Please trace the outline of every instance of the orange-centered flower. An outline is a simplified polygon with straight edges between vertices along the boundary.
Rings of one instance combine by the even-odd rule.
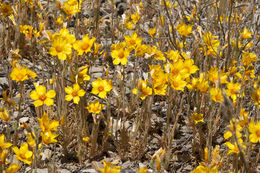
[[[78,104],[79,100],[80,102],[80,97],[84,96],[86,92],[82,89],[80,89],[80,87],[77,83],[73,85],[73,89],[72,87],[67,87],[66,86],[65,91],[68,95],[65,96],[65,100],[70,101],[73,99],[73,102],[76,104]]]
[[[54,105],[53,104],[54,102],[52,98],[54,98],[56,96],[56,92],[53,90],[49,90],[46,94],[46,87],[42,85],[38,85],[40,86],[36,86],[36,90],[32,91],[30,94],[31,99],[36,100],[34,103],[35,107],[38,107],[43,105],[44,104],[48,106]]]
[[[103,80],[100,78],[96,79],[98,80],[92,82],[92,86],[93,86],[91,93],[98,95],[101,98],[105,98],[108,92],[110,92],[112,89],[112,82],[110,81]]]
[[[73,45],[73,47],[76,51],[77,49],[78,55],[83,55],[83,53],[88,54],[86,53],[91,52],[91,49],[93,44],[96,39],[94,36],[91,40],[88,36],[88,34],[87,34],[83,36],[82,41],[76,41]]]
[[[28,145],[27,143],[23,143],[20,148],[20,150],[18,147],[14,147],[12,148],[16,155],[15,155],[18,160],[22,161],[27,164],[30,165],[32,163],[33,157],[33,152],[29,150],[28,149]]]

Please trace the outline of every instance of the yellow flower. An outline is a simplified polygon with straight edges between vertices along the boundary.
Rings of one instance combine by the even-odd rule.
[[[149,28],[149,32],[148,32],[151,37],[155,37],[154,36],[156,32],[156,27],[152,28]]]
[[[183,60],[179,59],[178,61],[173,64],[172,63],[168,63],[170,76],[178,76],[178,75],[183,79],[185,79],[189,77],[190,75],[191,74],[187,73],[185,67],[184,69],[184,65]]]
[[[254,92],[251,97],[252,99],[256,105],[260,105],[260,87],[258,87]]]
[[[17,147],[12,147],[12,148],[16,155],[15,155],[17,159],[29,165],[31,165],[33,158],[33,152],[29,150],[28,149],[28,145],[27,143],[23,143],[20,148],[20,149]]]
[[[134,24],[136,24],[140,18],[140,16],[137,11],[136,14],[132,14],[131,17],[132,20]]]
[[[200,122],[204,122],[203,118],[203,114],[200,113],[199,115],[197,112],[193,112],[195,113],[189,118],[195,122],[195,124],[196,124]]]
[[[147,173],[148,169],[146,168],[138,168],[138,173]]]
[[[227,143],[223,143],[229,148],[228,155],[234,153],[238,154],[239,152],[239,150],[237,144],[235,144],[235,145],[229,142],[225,142]]]
[[[43,105],[44,104],[48,106],[49,106],[53,105],[54,101],[52,98],[54,98],[56,96],[56,92],[53,90],[49,90],[46,94],[46,87],[42,85],[38,85],[40,86],[36,86],[36,90],[31,91],[30,95],[31,99],[36,100],[34,103],[35,107],[38,107]]]
[[[247,39],[252,37],[252,32],[249,32],[247,28],[245,26],[241,34],[242,35],[242,39]]]
[[[167,76],[166,74],[162,74],[162,78],[154,79],[152,81],[152,85],[154,93],[154,95],[166,95],[167,81]]]
[[[257,61],[257,57],[255,53],[251,53],[243,51],[242,58],[242,64],[245,66],[251,65],[253,62]]]
[[[112,89],[112,83],[111,79],[110,81],[103,80],[100,78],[96,79],[98,80],[92,82],[92,88],[93,86],[91,93],[92,93],[99,96],[101,98],[105,98],[107,94],[108,91],[109,93]]]
[[[124,36],[127,47],[128,50],[131,51],[135,49],[141,45],[142,41],[142,39],[140,38],[138,38],[138,36],[136,32],[134,33],[130,36]]]
[[[100,55],[104,52],[102,50],[99,54],[99,50],[101,46],[101,44],[98,44],[94,43],[94,55]]]
[[[210,91],[211,98],[213,101],[221,103],[223,100],[223,96],[221,91],[220,88],[211,88]]]
[[[11,145],[12,147],[12,143],[5,142],[5,138],[4,134],[1,134],[0,137],[0,153],[5,149],[10,147]]]
[[[76,41],[73,45],[73,47],[76,51],[77,49],[78,55],[83,55],[83,53],[88,54],[86,53],[91,52],[91,49],[93,44],[96,39],[94,36],[91,40],[88,36],[88,34],[87,34],[83,36],[82,41]]]
[[[180,23],[182,24],[178,24],[178,26],[176,28],[180,35],[185,36],[189,35],[190,33],[191,35],[192,29],[193,26],[191,25],[187,25],[184,23]]]
[[[250,142],[255,143],[259,142],[260,144],[260,121],[258,121],[255,125],[253,121],[252,120],[249,124],[249,130],[250,134],[249,138]]]
[[[4,151],[0,152],[0,156],[1,156],[0,160],[1,160],[0,164],[6,164],[6,159],[8,155],[8,150],[2,150]]]
[[[20,164],[14,163],[10,165],[5,171],[5,173],[14,173],[18,171],[21,167],[18,165]]]
[[[229,139],[233,134],[233,133],[237,135],[236,136],[240,141],[242,136],[241,132],[242,128],[239,124],[235,126],[237,127],[235,128],[233,123],[234,119],[233,119],[231,120],[230,121],[230,125],[228,126],[229,130],[228,130],[224,133],[224,137],[225,139]],[[236,129],[236,133],[235,131]]]
[[[4,107],[0,107],[0,118],[4,120],[5,121],[9,121],[10,118],[8,113],[6,109]]]
[[[99,114],[102,109],[104,106],[104,104],[100,104],[98,100],[93,101],[95,102],[89,102],[89,106],[88,106],[84,108],[88,109],[89,113]]]
[[[220,72],[219,74],[219,69],[217,67],[213,67],[213,65],[208,72],[208,76],[209,80],[210,81],[216,85],[218,80],[220,79],[220,83],[223,84],[223,83],[227,83],[227,74],[223,72]]]
[[[194,60],[192,59],[185,59],[183,65],[184,70],[185,68],[186,73],[190,74],[188,75],[196,73],[199,69],[195,64],[194,66]]]
[[[147,85],[147,81],[146,81],[139,79],[139,84],[138,82],[137,88],[133,89],[132,92],[136,95],[138,95],[143,101],[148,95],[152,95],[152,88],[148,87]]]
[[[216,55],[218,47],[219,47],[220,43],[217,36],[212,36],[212,34],[209,30],[209,32],[205,33],[205,36],[203,38],[205,45],[205,50],[204,48],[205,54],[206,55]]]
[[[174,51],[175,50],[171,50],[167,53],[166,53],[168,60],[169,58],[172,62],[173,60],[173,63],[177,62],[180,58],[181,60],[180,52],[178,50]]]
[[[44,132],[48,131],[52,131],[52,130],[56,131],[58,126],[59,126],[59,121],[55,120],[50,121],[50,120],[47,114],[44,112],[44,116],[43,114],[42,118],[38,118],[38,122],[42,131]]]
[[[71,101],[73,98],[73,102],[76,104],[78,104],[80,100],[80,97],[84,96],[86,92],[82,89],[80,89],[80,87],[78,83],[74,84],[73,83],[73,88],[71,87],[67,87],[66,86],[65,91],[68,95],[65,96],[65,100],[67,101]]]
[[[89,81],[90,80],[90,76],[88,74],[87,76],[88,69],[88,65],[84,66],[83,66],[79,68],[79,71],[77,76],[78,78],[78,82],[81,83],[84,81]]]
[[[201,165],[200,165],[197,167],[192,171],[189,173],[218,173],[218,170],[216,166],[213,167],[213,168]]]
[[[55,22],[59,25],[63,24],[63,20],[61,16],[59,16],[56,20]]]
[[[237,96],[239,93],[241,89],[241,84],[239,83],[235,83],[229,82],[227,85],[227,89],[225,90],[227,95],[231,97],[233,101],[236,101]]]
[[[185,85],[186,87],[187,82],[182,79],[181,75],[176,75],[178,76],[170,76],[170,81],[171,87],[175,90],[185,91],[184,90]]]
[[[156,60],[160,60],[165,61],[165,57],[163,53],[159,50],[158,50],[156,46],[153,46],[153,50],[152,48],[154,59]]]
[[[103,162],[104,167],[105,168],[96,170],[99,171],[101,173],[120,173],[121,168],[122,167],[118,166],[111,167],[112,164],[109,162]]]
[[[115,48],[116,49],[112,50],[111,55],[114,59],[113,62],[113,64],[117,65],[121,63],[122,65],[126,65],[128,60],[127,57],[129,56],[130,52],[127,48],[126,50],[125,47],[126,43],[124,43],[119,46],[115,45],[114,44]]]
[[[56,38],[55,36],[52,42],[52,46],[49,50],[49,53],[53,56],[58,56],[58,59],[63,60],[63,61],[67,59],[67,55],[68,57],[71,53],[72,52],[71,47],[72,47],[70,43],[67,42],[64,38],[60,36],[56,36]]]
[[[7,17],[13,14],[13,10],[11,4],[8,4],[0,3],[1,8],[0,9],[1,13],[6,17]]]
[[[59,32],[60,33],[54,33],[51,37],[52,40],[55,40],[56,37],[62,37],[62,39],[66,41],[68,43],[72,45],[76,40],[75,35],[69,33],[69,30],[67,28],[63,27]]]
[[[32,136],[32,133],[26,133],[27,141],[27,142],[31,147],[35,147],[36,145],[35,139],[35,135],[33,134]]]
[[[41,135],[42,139],[42,143],[46,144],[47,145],[51,143],[55,143],[58,141],[55,139],[58,135],[50,131],[44,131],[46,132],[42,132]]]
[[[66,0],[68,1],[64,2],[62,8],[67,15],[72,16],[81,11],[81,6],[82,0]]]
[[[91,139],[89,137],[85,137],[81,139],[84,141],[87,142]]]
[[[10,77],[11,79],[17,81],[15,82],[19,82],[29,79],[29,77],[34,78],[37,76],[36,73],[35,73],[28,69],[23,67],[17,67],[13,68],[13,69],[10,75]]]

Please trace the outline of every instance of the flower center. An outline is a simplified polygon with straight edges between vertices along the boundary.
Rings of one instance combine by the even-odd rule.
[[[99,107],[93,107],[93,112],[95,112],[95,113],[99,111]]]
[[[259,139],[260,137],[260,130],[256,130],[256,135]]]
[[[39,98],[39,100],[43,101],[47,98],[46,95],[40,95]]]
[[[58,45],[58,46],[55,47],[57,53],[58,51],[58,53],[62,52],[63,48],[62,47]]]
[[[136,41],[134,40],[130,40],[130,44],[135,45],[136,43]]]
[[[83,50],[87,50],[89,48],[89,44],[87,43],[83,43],[81,46],[82,51]]]
[[[76,91],[74,91],[70,94],[74,97],[77,97],[78,96],[78,92]]]
[[[118,55],[119,59],[123,59],[124,57],[124,52],[122,50]]]
[[[104,87],[103,86],[99,86],[98,89],[99,93],[100,92],[104,91]]]
[[[215,97],[217,101],[221,101],[222,99],[221,95],[219,94],[218,93]]]
[[[19,157],[23,159],[27,159],[26,158],[24,154],[19,154]]]
[[[18,73],[16,76],[16,77],[18,80],[22,80],[24,77],[25,76],[21,73]]]

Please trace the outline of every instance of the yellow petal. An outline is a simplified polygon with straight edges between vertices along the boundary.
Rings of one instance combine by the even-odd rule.
[[[45,95],[46,91],[46,87],[42,85],[40,85],[36,88],[36,92],[39,94],[37,95]]]
[[[44,104],[45,102],[45,105],[49,106],[53,105],[54,101],[54,100],[50,98],[46,98],[48,99],[45,99]]]
[[[39,100],[37,99],[39,98],[37,92],[35,90],[31,92],[30,95],[31,99],[35,100]]]
[[[71,101],[73,98],[73,96],[71,95],[66,95],[65,98],[66,101]]]
[[[83,96],[84,96],[86,92],[82,89],[78,91],[78,95],[82,97]]]
[[[56,92],[53,90],[49,90],[46,95],[48,98],[54,98],[56,96]]]
[[[78,103],[80,99],[78,96],[76,97],[74,97],[73,100],[75,104],[79,104]]]
[[[35,107],[38,107],[43,105],[43,101],[39,100],[36,100],[34,103]]]
[[[71,94],[73,91],[74,90],[70,87],[66,87],[65,90],[65,91],[67,94]]]

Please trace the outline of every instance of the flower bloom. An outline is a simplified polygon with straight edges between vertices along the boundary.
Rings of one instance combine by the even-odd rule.
[[[118,166],[111,167],[112,164],[109,162],[103,162],[104,168],[103,169],[99,169],[97,170],[101,173],[120,173],[121,168],[122,167]]]
[[[190,33],[191,35],[192,29],[193,26],[191,25],[187,25],[184,23],[180,24],[178,24],[178,26],[176,28],[180,35],[185,36],[189,35]]]
[[[59,35],[58,35],[56,36],[55,36],[52,42],[52,47],[49,49],[49,53],[53,56],[58,56],[58,59],[63,60],[63,61],[67,59],[68,58],[66,57],[70,55],[72,51],[71,47],[72,47],[70,43],[66,41],[68,40],[64,39],[65,38]]]
[[[92,93],[99,96],[101,98],[105,98],[108,92],[110,92],[112,89],[112,81],[103,80],[100,78],[96,79],[98,80],[92,82],[92,88],[93,86],[91,93]]]
[[[7,17],[13,14],[14,13],[12,8],[11,4],[8,4],[0,3],[0,10],[2,14],[6,17]]]
[[[195,124],[196,124],[200,122],[204,123],[202,122],[204,122],[203,118],[203,114],[200,113],[199,115],[196,111],[195,113],[189,118],[195,122]]]
[[[247,39],[252,37],[252,32],[249,32],[247,28],[245,26],[241,34],[242,35],[242,39]]]
[[[111,55],[114,58],[113,63],[113,64],[117,65],[121,63],[122,65],[126,65],[128,61],[127,57],[128,57],[130,53],[128,49],[123,48],[119,48],[119,49],[112,50]]]
[[[65,91],[68,95],[65,96],[65,100],[67,101],[71,101],[73,98],[73,102],[76,104],[78,104],[79,100],[80,102],[80,97],[84,96],[86,92],[82,89],[80,89],[80,85],[79,87],[78,83],[74,84],[73,83],[73,88],[71,87],[67,87],[66,86]]]
[[[88,109],[89,113],[99,114],[102,109],[104,106],[104,104],[100,104],[98,100],[93,101],[95,102],[89,102],[89,106],[85,108]]]
[[[181,75],[176,75],[178,76],[170,76],[170,80],[171,86],[174,90],[177,90],[184,91],[184,88],[187,84],[187,82],[182,79]]]
[[[10,118],[7,111],[4,107],[0,107],[0,118],[4,120],[5,121],[9,121]]]
[[[35,107],[38,107],[43,105],[44,104],[48,106],[54,105],[53,104],[54,102],[52,98],[54,98],[56,96],[56,92],[53,90],[49,90],[46,94],[46,87],[42,85],[38,85],[40,86],[36,86],[36,90],[32,91],[30,94],[31,99],[36,100],[34,103]]]
[[[76,51],[77,49],[78,55],[83,55],[83,53],[88,54],[86,53],[91,52],[91,49],[93,44],[96,39],[94,36],[91,40],[88,36],[88,34],[87,34],[83,36],[82,41],[76,41],[73,45],[73,47]]]
[[[12,147],[12,143],[5,142],[5,138],[4,134],[1,134],[0,137],[0,153],[5,149],[10,147],[11,145]]]
[[[28,149],[28,145],[27,143],[23,143],[20,148],[20,150],[18,147],[14,147],[12,148],[16,155],[15,155],[17,159],[29,165],[31,165],[33,158],[33,152],[29,150]]]
[[[258,121],[255,125],[253,121],[252,120],[249,124],[249,130],[250,134],[249,138],[250,142],[255,143],[259,142],[260,144],[260,121]]]
[[[48,144],[52,143],[56,143],[57,142],[57,138],[56,140],[55,138],[60,135],[54,133],[50,131],[45,131],[47,132],[43,132],[41,133],[42,141],[43,143],[48,145]]]
[[[143,101],[148,95],[152,95],[152,88],[148,87],[147,85],[147,81],[141,80],[140,78],[138,85],[136,86],[138,87],[132,90],[133,94],[138,95]]]
[[[59,126],[59,121],[55,120],[50,121],[50,120],[47,114],[44,111],[44,114],[41,119],[40,117],[38,120],[38,122],[42,131],[41,133],[42,141],[45,144],[55,143],[58,141],[55,139],[58,135],[52,132],[52,131],[56,131],[58,126]]]
[[[189,173],[218,173],[218,170],[216,166],[213,167],[213,168],[201,165],[200,165],[197,167],[192,171]]]
[[[30,77],[34,79],[34,78],[38,75],[27,68],[23,67],[14,67],[10,75],[10,77],[11,79],[17,81],[15,82],[19,82],[29,79]]]
[[[220,88],[211,88],[210,91],[211,98],[213,101],[221,103],[223,100],[223,96],[221,91]]]
[[[7,173],[13,173],[18,171],[21,167],[20,168],[19,164],[15,163],[11,164],[5,171]]]
[[[53,130],[56,131],[56,130],[59,125],[59,121],[55,120],[50,121],[50,120],[47,114],[44,112],[44,116],[43,114],[42,118],[38,118],[38,122],[42,131],[44,132]]]

